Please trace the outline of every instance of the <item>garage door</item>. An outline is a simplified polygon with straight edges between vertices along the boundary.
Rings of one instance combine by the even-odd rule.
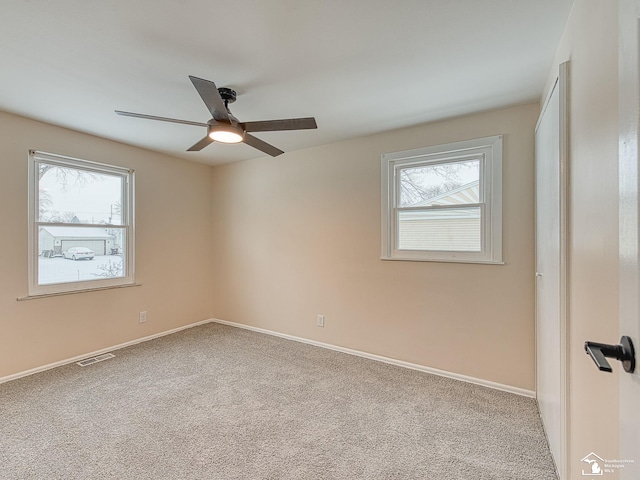
[[[105,240],[62,240],[61,243],[63,252],[72,247],[83,247],[91,249],[97,255],[105,255]]]

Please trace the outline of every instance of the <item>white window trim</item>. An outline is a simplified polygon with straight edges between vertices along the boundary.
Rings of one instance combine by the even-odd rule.
[[[32,150],[29,153],[28,171],[29,175],[29,190],[28,213],[29,226],[28,241],[29,297],[46,296],[68,293],[76,293],[135,285],[135,268],[134,187],[134,180],[135,172],[131,169]],[[36,213],[39,207],[39,181],[36,166],[39,162],[104,174],[117,175],[123,177],[122,203],[121,208],[123,223],[117,226],[124,228],[126,241],[125,264],[125,276],[114,278],[89,280],[42,285],[38,285],[38,233],[39,219]],[[46,225],[62,225],[52,223]]]
[[[503,264],[502,249],[502,135],[493,136],[458,142],[384,154],[381,158],[382,188],[382,203],[381,207],[382,219],[381,231],[382,245],[381,259],[388,260],[454,262],[496,264]],[[481,248],[480,252],[403,250],[397,248],[397,204],[399,199],[398,170],[413,165],[445,163],[465,158],[480,158],[481,226]]]

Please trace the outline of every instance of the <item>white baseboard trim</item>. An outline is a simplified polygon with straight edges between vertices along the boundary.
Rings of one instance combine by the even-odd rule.
[[[141,338],[60,361],[0,378],[0,384],[28,376],[95,356],[124,348],[175,333],[187,329],[213,322],[229,326],[253,331],[336,351],[419,371],[470,383],[527,397],[535,398],[535,392],[528,390],[442,370],[357,350],[290,335],[247,325],[214,318],[204,320]]]
[[[531,398],[535,398],[535,392],[517,387],[512,386],[442,370],[374,354],[307,339],[247,325],[213,318],[212,322],[274,336],[340,352],[406,368],[453,379],[486,387]]]
[[[0,384],[52,369],[57,367],[73,363],[81,360],[117,350],[178,332],[187,329],[195,327],[215,321],[215,319],[208,319],[202,321],[190,324],[155,334],[130,341],[117,345],[81,355],[39,367],[0,378]]]

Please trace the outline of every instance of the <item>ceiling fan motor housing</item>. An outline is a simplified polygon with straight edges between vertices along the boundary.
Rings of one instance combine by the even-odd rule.
[[[236,100],[237,94],[235,90],[229,88],[221,87],[217,89],[219,93],[221,98],[226,102],[224,103],[234,103]]]

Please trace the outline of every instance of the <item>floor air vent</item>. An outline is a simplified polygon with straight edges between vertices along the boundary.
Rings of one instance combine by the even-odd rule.
[[[102,361],[110,359],[115,357],[116,356],[111,353],[108,353],[85,359],[79,362],[76,364],[82,367],[88,366]]]

